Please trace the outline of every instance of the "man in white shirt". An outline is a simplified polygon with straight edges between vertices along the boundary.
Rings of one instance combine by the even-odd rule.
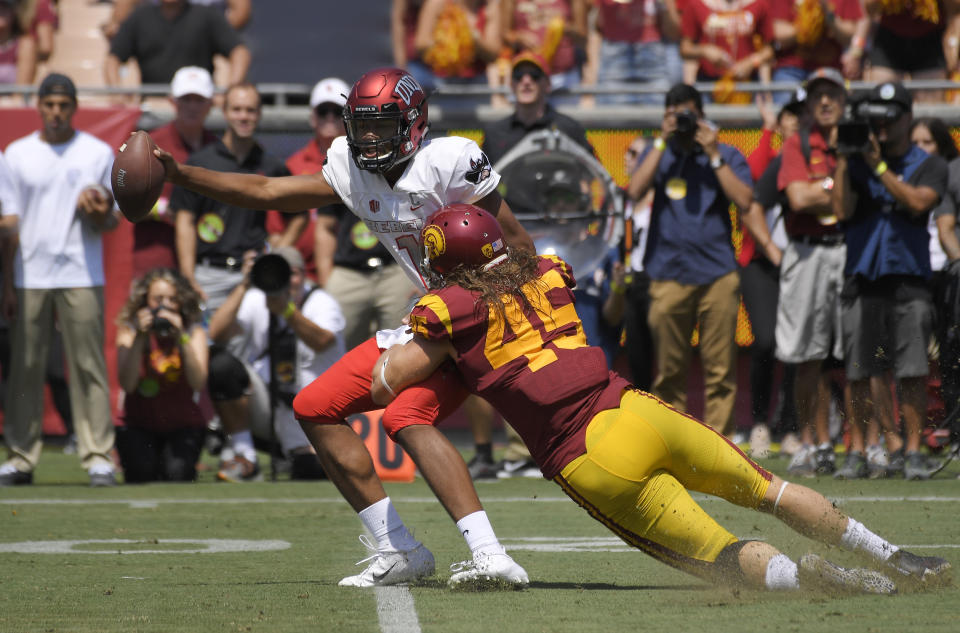
[[[267,440],[278,438],[283,454],[292,462],[291,479],[317,479],[325,477],[314,450],[294,416],[292,405],[294,396],[342,357],[345,351],[343,332],[346,322],[334,297],[306,280],[303,256],[293,246],[282,246],[264,257],[255,269],[253,257],[244,262],[242,282],[231,292],[209,322],[209,335],[217,345],[212,349],[208,383],[211,396],[228,437],[217,476],[221,481],[240,482],[259,480],[261,476],[252,436]],[[275,273],[287,278],[284,287],[272,288],[268,284],[282,283]],[[280,257],[290,268],[278,270],[278,259],[266,260]],[[275,396],[273,416],[270,402],[271,394]]]
[[[0,466],[0,485],[31,484],[42,446],[43,388],[47,355],[55,320],[62,331],[68,365],[70,396],[81,464],[89,473],[91,486],[116,485],[110,453],[114,440],[104,348],[102,233],[117,227],[118,220],[109,184],[114,152],[106,143],[71,126],[77,107],[76,89],[69,77],[51,73],[41,83],[38,93],[42,129],[11,143],[6,151],[13,187],[9,210],[4,208],[4,216],[15,216],[14,234],[4,250],[2,312],[11,323],[12,361],[7,402],[4,433],[9,459]]]
[[[366,72],[353,86],[343,112],[348,136],[336,139],[328,150],[326,163],[319,174],[280,178],[222,173],[177,164],[167,152],[158,151],[171,181],[207,196],[243,207],[295,212],[342,202],[374,232],[416,285],[428,288],[420,268],[422,253],[419,234],[427,219],[444,205],[455,202],[469,202],[499,218],[508,245],[534,251],[533,243],[496,190],[500,178],[475,142],[454,136],[425,141],[428,128],[426,94],[410,73],[391,67]],[[328,475],[374,537],[372,562],[362,573],[340,580],[342,586],[371,586],[403,583],[434,574],[434,556],[409,533],[384,489],[362,440],[344,421],[345,416],[379,408],[370,395],[371,372],[381,350],[411,338],[408,330],[385,332],[355,348],[297,396],[293,406]],[[467,393],[455,371],[439,371],[406,396],[402,395],[384,412],[383,423],[389,435],[409,453],[471,548],[474,579],[497,579],[526,585],[528,574],[507,555],[493,532],[459,452],[433,424],[455,410]]]

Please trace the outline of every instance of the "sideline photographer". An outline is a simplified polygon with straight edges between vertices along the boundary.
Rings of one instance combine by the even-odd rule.
[[[901,83],[880,83],[855,110],[861,120],[843,121],[838,129],[838,157],[831,202],[835,214],[842,222],[847,246],[842,311],[845,362],[853,396],[850,435],[852,455],[863,454],[865,425],[873,413],[885,429],[889,459],[888,474],[902,474],[907,479],[928,479],[934,469],[920,451],[920,436],[926,413],[927,345],[933,328],[933,305],[928,283],[931,273],[927,216],[943,197],[947,184],[947,165],[941,156],[930,155],[910,142],[913,97]],[[895,426],[889,386],[884,375],[891,370],[900,387],[900,409],[905,425],[903,439]],[[866,142],[859,145],[866,125]]]
[[[117,317],[118,330],[116,339],[118,380],[124,391],[123,412],[124,426],[117,429],[116,444],[127,483],[158,481],[194,481],[205,434],[205,419],[197,404],[196,393],[206,388],[209,355],[207,337],[200,323],[201,310],[198,295],[187,280],[177,272],[168,268],[155,268],[135,282],[129,297]]]
[[[651,279],[649,319],[658,370],[652,392],[679,411],[686,411],[687,377],[691,355],[690,340],[699,315],[700,321],[700,349],[706,384],[705,421],[722,434],[732,434],[736,389],[735,336],[739,298],[739,279],[731,235],[732,229],[729,207],[732,202],[744,214],[753,200],[751,172],[743,155],[732,146],[718,142],[717,127],[703,118],[702,97],[694,87],[680,83],[668,90],[661,135],[644,151],[626,189],[631,200],[640,200],[653,188],[654,194],[644,266]]]
[[[285,246],[256,258],[249,254],[242,263],[243,279],[211,317],[209,332],[215,344],[212,350],[208,384],[211,396],[227,437],[217,478],[224,481],[239,482],[262,479],[252,437],[269,442],[275,434],[285,457],[292,461],[292,479],[316,479],[325,477],[313,449],[293,415],[292,402],[298,391],[326,370],[345,353],[342,332],[346,324],[339,306],[331,296],[305,279],[303,257],[294,247]]]

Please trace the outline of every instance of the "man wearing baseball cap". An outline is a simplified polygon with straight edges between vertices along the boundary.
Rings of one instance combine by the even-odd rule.
[[[343,205],[338,204],[318,209],[303,237],[297,245],[308,260],[307,271],[312,269],[318,283],[339,302],[345,318],[344,337],[348,350],[370,337],[371,330],[385,329],[403,317],[414,289],[401,268],[386,249],[364,224]],[[315,138],[286,162],[293,174],[320,172],[327,150],[334,139],[345,134],[342,112],[350,87],[338,78],[327,78],[318,82],[311,92],[310,102],[311,108],[310,122]],[[289,214],[277,214],[277,219],[286,219]]]
[[[820,68],[809,74],[805,87],[807,125],[785,142],[777,181],[778,189],[785,193],[784,223],[789,241],[781,256],[779,296],[775,332],[777,358],[796,367],[794,390],[798,426],[802,443],[788,466],[788,472],[795,475],[834,474],[835,454],[828,427],[830,396],[828,374],[823,362],[829,357],[842,358],[840,291],[842,287],[845,250],[842,233],[832,212],[831,197],[836,158],[830,147],[846,103],[847,93],[844,78],[835,68]]]
[[[850,420],[850,458],[863,458],[865,428],[871,416],[883,423],[889,453],[887,475],[902,475],[907,479],[928,479],[935,469],[921,452],[921,430],[926,413],[927,345],[932,331],[933,307],[928,284],[931,274],[927,226],[929,212],[939,203],[947,187],[948,167],[943,157],[928,154],[911,143],[912,95],[901,83],[887,82],[875,86],[857,112],[869,124],[869,141],[865,148],[851,150],[841,145],[836,174],[831,206],[843,225],[847,247],[843,309],[844,356],[853,405]],[[886,375],[889,370],[898,381],[905,439],[895,429]]]
[[[514,113],[507,117],[490,125],[484,132],[483,150],[494,165],[528,133],[544,129],[558,129],[593,154],[593,149],[587,140],[583,126],[575,120],[558,112],[548,101],[550,90],[550,67],[544,58],[535,52],[526,51],[518,54],[512,59],[511,66],[510,86],[515,104]]]
[[[174,119],[167,124],[150,131],[150,135],[158,146],[168,149],[178,160],[184,161],[195,151],[216,140],[216,136],[204,127],[206,119],[213,103],[214,85],[212,77],[206,69],[195,66],[188,66],[177,69],[170,86],[170,100],[174,108]],[[176,268],[175,237],[172,215],[168,211],[168,205],[173,185],[167,181],[149,218],[134,224],[133,273],[135,278],[156,267]]]

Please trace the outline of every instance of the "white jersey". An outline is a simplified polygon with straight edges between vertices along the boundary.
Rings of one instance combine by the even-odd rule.
[[[365,223],[403,268],[409,278],[421,289],[427,289],[419,268],[421,256],[419,235],[428,218],[443,206],[458,202],[473,203],[494,191],[499,183],[500,177],[491,167],[488,159],[476,143],[468,139],[454,136],[425,141],[417,153],[407,162],[403,173],[392,189],[382,175],[356,167],[345,136],[335,139],[330,148],[322,172],[325,179],[351,211]]]
[[[52,145],[46,142],[35,132],[11,143],[5,151],[13,185],[13,193],[4,204],[4,214],[19,215],[20,247],[17,251],[14,263],[14,284],[16,288],[41,289],[103,286],[104,282],[101,234],[81,218],[76,206],[81,191],[92,185],[100,185],[109,190],[114,154],[110,146],[88,133],[77,131],[67,143]]]

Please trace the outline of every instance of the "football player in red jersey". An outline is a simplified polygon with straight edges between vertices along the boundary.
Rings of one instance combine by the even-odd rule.
[[[784,481],[748,459],[736,446],[705,424],[636,389],[607,366],[602,350],[588,346],[573,301],[574,278],[570,269],[561,259],[508,249],[497,221],[487,212],[469,204],[454,204],[438,212],[423,230],[424,266],[433,277],[434,290],[420,299],[411,315],[414,340],[385,351],[373,370],[372,398],[384,405],[452,359],[468,387],[494,405],[521,436],[546,477],[555,480],[572,499],[629,544],[674,567],[707,579],[773,589],[795,589],[808,583],[851,592],[893,593],[897,586],[888,576],[871,569],[844,569],[812,553],[795,562],[766,542],[738,539],[713,520],[690,496],[689,490],[718,496],[738,505],[770,513],[807,537],[868,555],[892,571],[928,584],[942,579],[951,564],[939,557],[919,557],[891,544],[841,512],[813,489]]]
[[[419,233],[431,215],[447,203],[469,201],[498,217],[511,246],[533,251],[533,243],[497,191],[499,177],[475,142],[455,136],[426,140],[428,127],[426,94],[409,72],[383,67],[366,73],[353,85],[343,110],[347,135],[333,140],[320,173],[280,178],[212,171],[178,163],[165,151],[156,152],[164,163],[168,180],[206,196],[246,208],[295,212],[342,202],[374,232],[416,285],[426,289],[420,270]],[[344,586],[390,585],[419,579],[434,573],[434,556],[410,534],[385,491],[364,443],[343,420],[350,415],[380,408],[370,399],[370,373],[382,350],[411,338],[407,328],[382,333],[353,349],[296,397],[293,408],[330,479],[358,514],[376,542],[362,541],[374,551],[362,573],[340,580]],[[467,394],[456,371],[440,370],[403,396],[404,403],[382,417],[385,429],[409,453],[460,530],[484,574],[519,585],[527,583],[527,573],[504,552],[481,505],[460,453],[433,424],[456,410]],[[398,438],[394,431],[407,426],[415,427]]]

